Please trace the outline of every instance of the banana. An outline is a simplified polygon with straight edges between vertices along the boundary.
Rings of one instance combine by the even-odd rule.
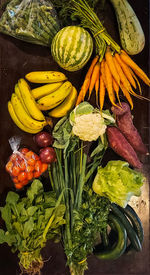
[[[18,84],[16,84],[15,87],[15,94],[17,95],[21,102],[24,108],[29,115],[28,109],[27,109],[25,104],[21,95],[20,90],[18,86]]]
[[[27,74],[26,74],[25,78],[29,81],[35,83],[51,83],[60,82],[66,80],[67,78],[62,72],[52,71],[34,71],[36,72],[31,72]]]
[[[57,83],[52,83],[41,86],[31,90],[32,96],[33,94],[34,99],[38,99],[51,93],[58,89],[63,83],[64,82],[55,82]]]
[[[46,119],[45,118],[43,114],[39,109],[36,104],[36,102],[34,98],[31,93],[30,88],[26,81],[22,78],[18,80],[18,86],[20,90],[21,95],[23,99],[25,105],[29,112],[32,117],[36,120],[42,121]]]
[[[47,110],[51,109],[59,105],[70,93],[72,89],[72,85],[71,82],[67,81],[64,83],[63,83],[61,87],[54,92],[48,95],[43,97],[40,99],[39,99],[37,103],[45,108],[47,108]]]
[[[34,134],[38,133],[38,132],[42,131],[43,128],[39,129],[41,130],[37,129],[31,129],[23,125],[21,121],[20,121],[16,115],[11,102],[10,100],[8,103],[8,111],[12,119],[17,126],[22,130],[29,133]]]
[[[15,93],[12,93],[11,100],[12,105],[16,115],[23,125],[34,130],[39,130],[40,132],[41,128],[42,128],[47,125],[46,119],[45,121],[38,121],[34,119],[30,116],[27,113],[23,107],[23,104],[22,106],[21,102]]]
[[[49,115],[49,116],[57,118],[63,117],[63,116],[67,115],[68,112],[74,107],[77,97],[77,91],[75,87],[73,85],[72,91],[70,93],[63,102],[64,103],[62,103],[57,107],[53,109],[53,110],[48,113]]]

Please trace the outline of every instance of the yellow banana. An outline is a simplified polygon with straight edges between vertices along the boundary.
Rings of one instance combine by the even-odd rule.
[[[21,95],[23,99],[24,103],[30,114],[34,119],[41,121],[45,120],[45,118],[43,114],[39,109],[37,106],[36,102],[34,98],[31,93],[30,87],[29,86],[25,80],[21,78],[18,82],[18,86],[20,90]]]
[[[23,104],[22,106],[21,102],[15,93],[12,93],[11,100],[12,105],[16,115],[18,118],[22,123],[24,125],[29,128],[36,130],[42,130],[40,129],[47,125],[47,122],[45,121],[38,121],[34,119],[30,116],[27,113],[23,107]]]
[[[67,81],[64,83],[63,83],[61,87],[52,93],[39,99],[37,103],[45,108],[47,108],[47,110],[51,109],[57,106],[68,96],[72,89],[72,85],[71,82]]]
[[[16,115],[11,102],[10,100],[8,103],[8,111],[12,119],[17,126],[22,130],[29,133],[35,134],[41,131],[42,131],[43,127],[40,129],[31,129],[22,124],[22,123],[18,118]]]
[[[17,95],[21,102],[24,108],[29,115],[28,109],[27,109],[22,97],[20,91],[18,84],[16,84],[15,87],[15,94]]]
[[[64,82],[55,82],[57,83],[52,83],[44,85],[40,87],[38,87],[34,89],[31,90],[33,91],[31,91],[34,98],[34,99],[38,99],[51,93],[58,89],[63,83]]]
[[[29,81],[35,83],[51,83],[60,82],[66,80],[67,78],[62,72],[52,71],[34,71],[36,72],[31,72],[27,74],[26,74],[25,78]]]
[[[55,108],[51,111],[49,112],[49,116],[56,117],[54,118],[59,118],[64,116],[67,115],[68,112],[74,107],[77,97],[77,91],[75,87],[73,87],[71,92],[70,93],[66,98],[59,106]]]

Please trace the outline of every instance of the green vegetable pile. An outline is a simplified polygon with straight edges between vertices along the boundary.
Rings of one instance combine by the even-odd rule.
[[[11,191],[8,194],[6,198],[6,205],[0,209],[1,211],[2,218],[5,222],[6,226],[6,231],[0,229],[0,244],[5,242],[12,247],[12,252],[18,252],[19,262],[21,270],[26,272],[29,274],[35,274],[39,273],[43,265],[43,262],[41,254],[41,249],[46,246],[46,241],[52,239],[56,241],[60,240],[61,234],[60,228],[65,222],[63,217],[65,212],[65,205],[61,203],[61,195],[57,201],[54,191],[44,192],[42,183],[38,180],[34,180],[29,188],[28,188],[26,196],[22,198],[16,193]]]

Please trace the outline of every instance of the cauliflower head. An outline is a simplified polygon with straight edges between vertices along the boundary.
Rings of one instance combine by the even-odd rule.
[[[103,118],[99,112],[95,111],[95,110],[89,103],[85,102],[83,102],[74,109],[70,116],[70,122],[73,127],[72,126],[72,131],[74,135],[78,136],[81,140],[86,141],[94,141],[98,139],[98,137],[104,134],[106,130],[107,126],[106,126]]]

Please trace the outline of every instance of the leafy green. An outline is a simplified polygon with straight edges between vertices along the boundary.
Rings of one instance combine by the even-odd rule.
[[[10,191],[6,198],[6,205],[0,208],[2,218],[5,222],[6,226],[6,232],[0,228],[0,244],[5,242],[12,247],[12,252],[18,251],[18,255],[20,260],[20,266],[27,270],[34,268],[31,264],[36,262],[40,269],[42,258],[40,253],[41,249],[45,246],[48,239],[59,240],[61,235],[61,227],[65,222],[63,217],[65,212],[65,205],[61,203],[61,196],[57,202],[55,193],[52,191],[48,192],[44,192],[42,183],[38,180],[34,180],[31,185],[28,189],[25,197],[21,198],[14,192]]]
[[[132,196],[140,196],[141,192],[141,189],[140,189],[143,184],[145,179],[143,175],[141,173],[129,168],[129,164],[127,162],[121,161],[117,160],[119,161],[109,161],[107,165],[103,168],[99,166],[98,171],[93,183],[93,188],[94,192],[95,192],[101,196],[103,196],[109,198],[111,202],[113,202],[121,206],[121,207],[125,207]]]
[[[64,149],[68,143],[69,140],[71,136],[72,127],[69,121],[68,117],[64,116],[66,117],[64,117],[58,121],[53,130],[53,136],[55,140],[53,144],[53,148],[54,147],[61,149]]]

